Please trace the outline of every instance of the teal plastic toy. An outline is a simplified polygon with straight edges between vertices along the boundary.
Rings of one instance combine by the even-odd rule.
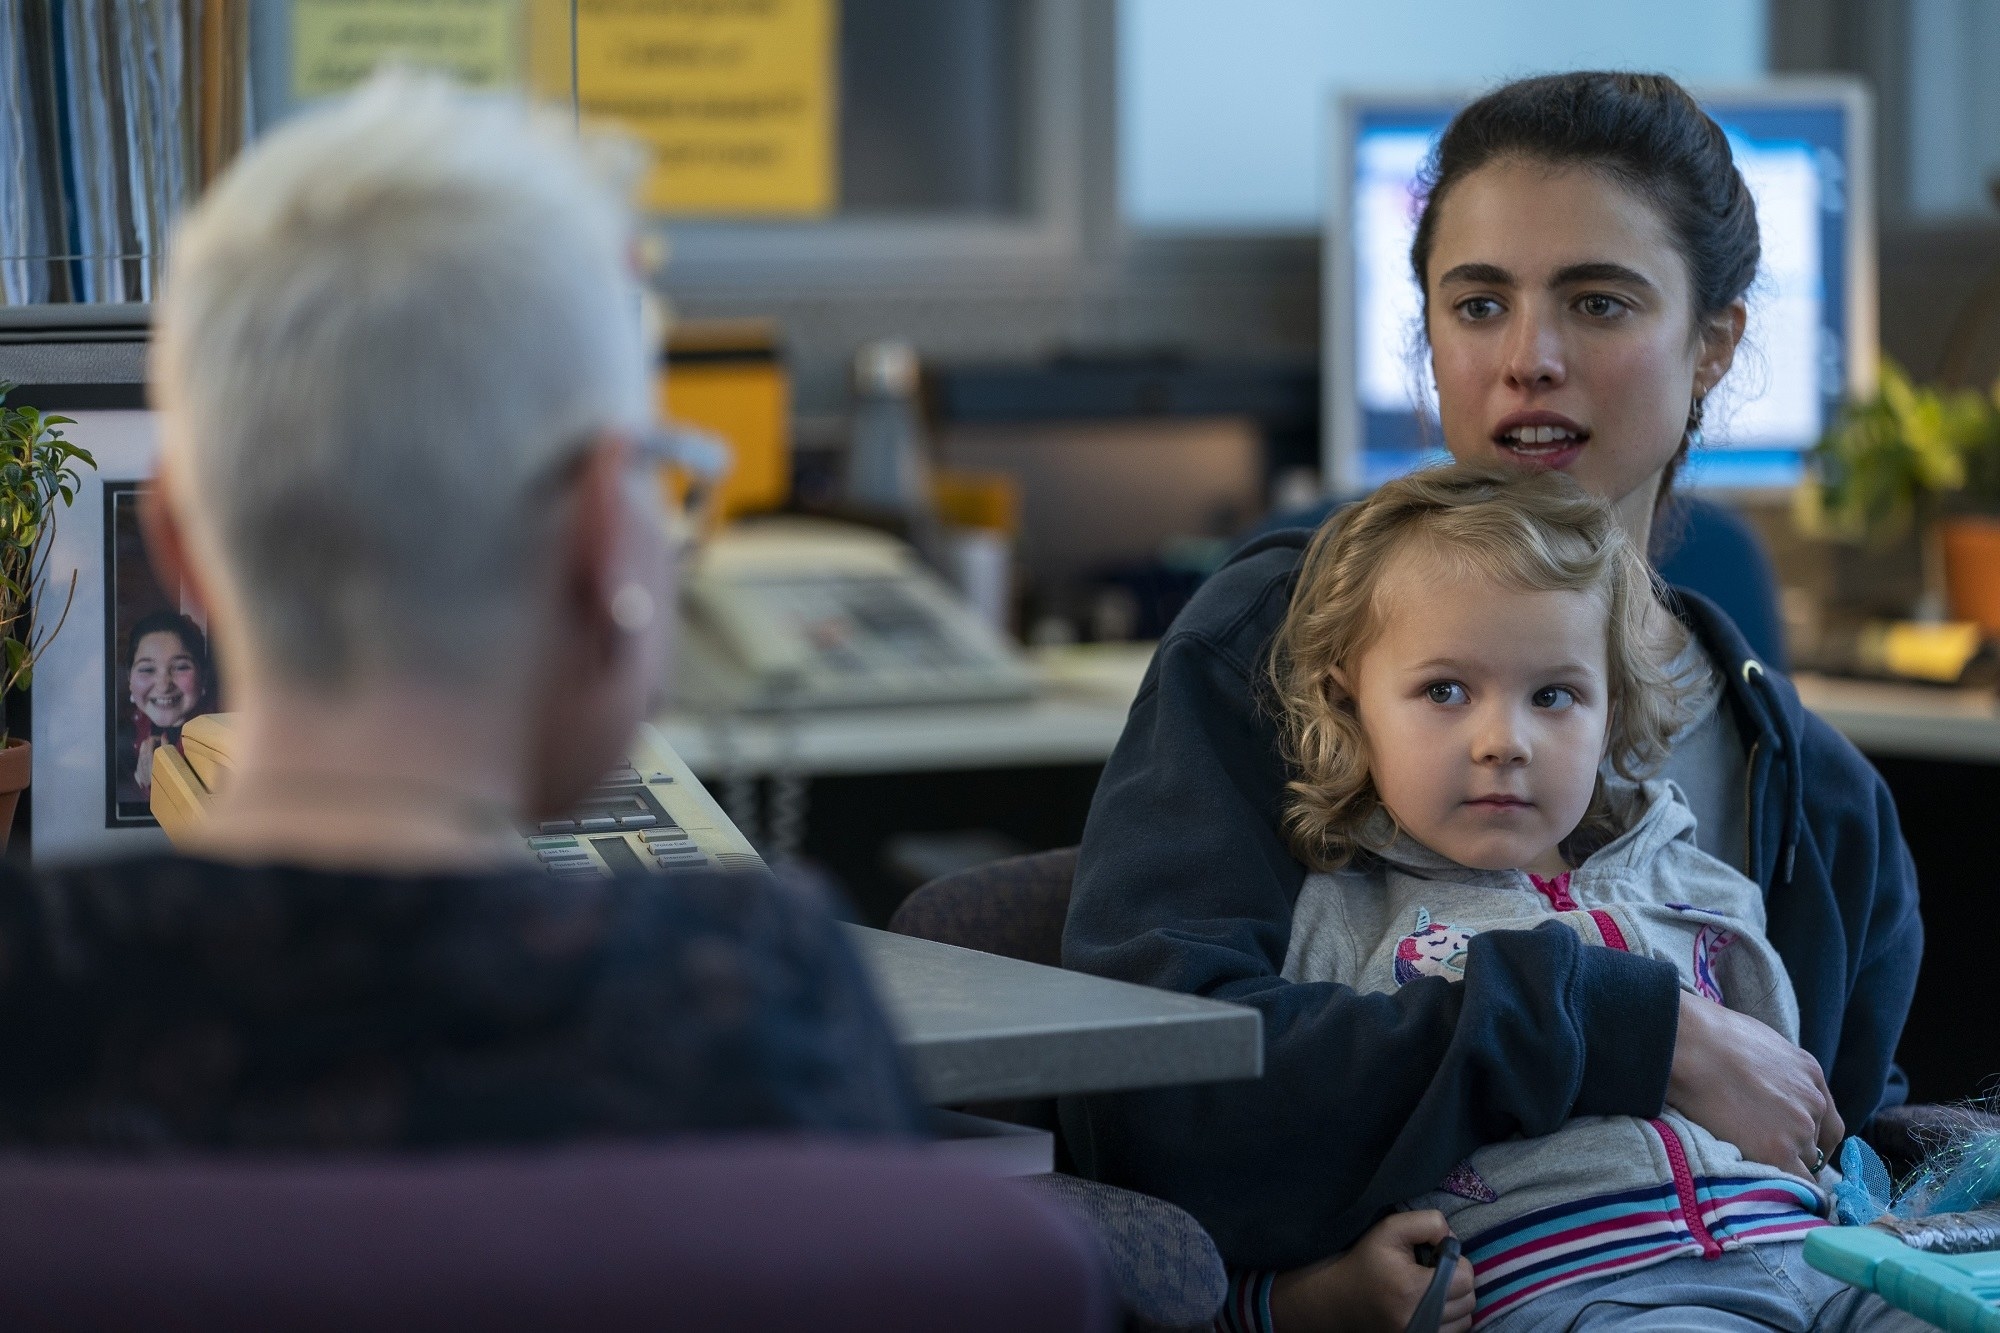
[[[1884,1232],[1865,1226],[1837,1226],[1811,1231],[1805,1239],[1804,1256],[1813,1267],[1857,1287],[1877,1292],[1890,1304],[1952,1333],[2000,1333],[2000,1252],[1991,1251],[1957,1255],[1937,1254],[1916,1250]]]

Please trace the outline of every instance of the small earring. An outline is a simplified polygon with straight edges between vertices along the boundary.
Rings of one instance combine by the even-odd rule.
[[[1685,433],[1685,447],[1691,450],[1703,447],[1704,437],[1702,426],[1704,411],[1704,400],[1698,397],[1692,401]]]
[[[629,634],[637,634],[652,626],[656,611],[654,598],[646,589],[634,582],[628,582],[619,588],[611,598],[609,609],[611,617],[620,629]]]

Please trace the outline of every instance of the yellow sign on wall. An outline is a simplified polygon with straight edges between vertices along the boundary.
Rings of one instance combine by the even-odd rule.
[[[422,67],[448,72],[466,86],[492,90],[521,84],[522,0],[292,0],[292,95],[301,99],[340,93],[365,79],[383,61],[396,57]]]
[[[579,0],[577,15],[578,94],[583,113],[621,123],[646,141],[653,151],[653,170],[643,194],[646,206],[662,213],[720,215],[819,215],[832,209],[836,196],[834,39],[837,29],[837,0]]]

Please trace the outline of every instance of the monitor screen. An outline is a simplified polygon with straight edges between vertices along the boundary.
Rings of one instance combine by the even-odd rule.
[[[1750,298],[1750,325],[1734,369],[1709,403],[1705,448],[1692,455],[1682,476],[1691,484],[1736,489],[1790,486],[1802,475],[1803,452],[1816,441],[1847,393],[1872,379],[1875,337],[1871,213],[1861,139],[1866,108],[1861,93],[1843,85],[1787,95],[1782,89],[1701,99],[1730,138],[1735,160],[1757,203],[1763,258]],[[1443,454],[1420,333],[1420,296],[1408,260],[1419,208],[1419,173],[1438,137],[1464,99],[1349,98],[1344,105],[1346,168],[1336,216],[1344,225],[1344,244],[1331,246],[1330,325],[1346,336],[1329,337],[1329,382],[1328,464],[1334,490],[1368,488]]]

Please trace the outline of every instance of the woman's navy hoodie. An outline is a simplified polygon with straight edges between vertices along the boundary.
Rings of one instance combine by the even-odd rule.
[[[1295,901],[1307,870],[1289,851],[1280,827],[1287,773],[1264,671],[1310,531],[1292,529],[1255,541],[1203,587],[1163,639],[1094,798],[1064,934],[1065,967],[1252,1006],[1262,1012],[1266,1070],[1261,1080],[1064,1099],[1066,1141],[1083,1173],[1174,1201],[1202,1221],[1234,1266],[1288,1269],[1343,1249],[1388,1208],[1432,1189],[1475,1148],[1519,1134],[1544,1134],[1574,1115],[1657,1116],[1663,1108],[1678,1019],[1678,977],[1671,963],[1584,946],[1570,930],[1496,931],[1475,936],[1463,985],[1410,986],[1388,996],[1281,978]],[[1914,872],[1886,785],[1851,744],[1804,708],[1789,681],[1762,668],[1730,620],[1703,597],[1679,591],[1677,609],[1728,684],[1724,698],[1748,744],[1748,875],[1764,888],[1770,935],[1798,990],[1802,1046],[1820,1061],[1844,1123],[1855,1129],[1908,1093],[1892,1056],[1913,995],[1923,943]]]

